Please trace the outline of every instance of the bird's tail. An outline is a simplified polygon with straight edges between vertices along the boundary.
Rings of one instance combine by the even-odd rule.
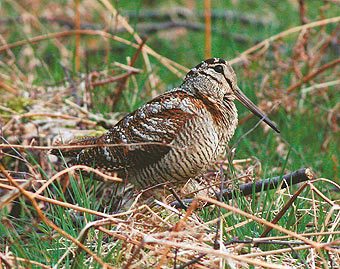
[[[84,149],[88,149],[92,148],[88,146],[94,145],[92,146],[98,145],[100,137],[82,137],[84,138],[73,140],[71,141],[66,144],[58,143],[54,145],[57,147],[61,147],[59,148],[55,148],[50,151],[50,154],[55,155],[59,158],[69,158],[73,159],[77,157]]]

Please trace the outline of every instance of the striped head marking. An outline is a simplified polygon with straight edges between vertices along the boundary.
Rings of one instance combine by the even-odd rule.
[[[232,101],[234,100],[233,89],[237,84],[237,80],[236,75],[229,63],[224,60],[220,58],[211,58],[202,62],[190,70],[186,76],[184,82],[188,81],[189,83],[193,83],[196,92],[208,96],[213,99],[222,101],[224,98],[228,97]]]
[[[237,80],[236,75],[230,64],[221,58],[211,58],[202,62],[188,72],[181,87],[185,90],[190,92],[195,95],[202,97],[213,103],[218,102],[223,103],[228,102],[232,102],[236,99],[239,101],[253,113],[265,122],[278,133],[279,131],[275,124],[241,91],[237,85]]]

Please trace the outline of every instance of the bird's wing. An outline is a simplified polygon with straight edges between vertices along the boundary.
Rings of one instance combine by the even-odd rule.
[[[131,167],[141,168],[149,165],[160,159],[171,150],[173,141],[180,132],[186,123],[196,117],[194,106],[199,101],[181,90],[176,92],[172,92],[159,96],[125,117],[117,123],[114,127],[101,137],[95,138],[88,138],[78,141],[81,145],[93,145],[93,147],[87,147],[73,155],[73,163],[91,165],[111,171],[118,171],[127,169]],[[77,142],[73,142],[74,146]]]

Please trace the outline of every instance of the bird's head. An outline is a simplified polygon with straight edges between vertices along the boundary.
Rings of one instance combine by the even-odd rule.
[[[203,61],[188,72],[182,85],[183,88],[187,89],[193,93],[198,95],[203,96],[213,102],[232,102],[236,99],[239,101],[253,113],[265,122],[278,133],[280,132],[276,125],[243,93],[237,85],[237,78],[235,73],[230,64],[226,61],[220,58],[211,58]]]

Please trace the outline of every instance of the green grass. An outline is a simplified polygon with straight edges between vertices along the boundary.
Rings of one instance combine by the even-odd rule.
[[[230,145],[237,143],[235,159],[254,157],[261,163],[262,171],[254,177],[263,178],[275,176],[304,167],[311,167],[317,176],[330,179],[339,184],[339,172],[338,168],[340,140],[329,119],[340,100],[340,92],[334,86],[317,93],[311,93],[303,96],[299,88],[294,92],[290,101],[283,100],[281,106],[269,115],[278,125],[282,133],[278,135],[271,131],[267,132],[260,126],[246,136],[241,137],[258,122],[254,117],[239,126]],[[213,8],[225,8],[260,17],[273,18],[264,26],[243,24],[238,20],[225,21],[213,20],[213,27],[226,32],[228,36],[213,33],[212,55],[232,59],[251,46],[254,42],[262,40],[300,23],[297,6],[291,1],[220,1],[213,1]],[[0,210],[0,253],[9,252],[15,256],[53,266],[72,244],[44,223],[40,221],[34,208],[23,196]],[[9,107],[19,113],[28,112],[32,104],[40,98],[27,97],[27,93],[38,92],[33,86],[64,86],[65,74],[61,64],[63,59],[54,39],[36,44],[21,46],[11,50],[15,58],[14,63],[10,64],[11,56],[0,51],[0,74],[15,77],[10,82],[20,90],[20,97],[4,93],[0,105]],[[246,67],[242,65],[235,66],[240,86],[249,97],[258,102],[270,98],[269,93],[279,94],[294,83],[291,72],[283,74],[279,90],[275,85],[275,73],[270,73],[279,67],[271,46],[266,56]],[[66,193],[62,183],[56,181],[44,192],[44,196],[103,212],[113,213],[114,209],[114,191],[105,195],[105,185],[85,176],[76,180],[72,175]],[[93,106],[89,110],[94,113],[101,113],[110,118],[113,112],[131,112],[156,94],[148,87],[148,77],[143,60],[140,56],[135,66],[144,71],[135,76],[138,89],[135,93],[134,85],[130,80],[116,108],[109,107],[108,97],[117,86],[110,84],[93,89]],[[204,58],[204,32],[189,31],[184,35],[167,39],[160,34],[150,35],[147,40],[148,45],[162,55],[190,68],[194,66]],[[310,189],[306,188],[277,224],[296,233],[320,232],[331,207],[316,195],[313,199],[320,203],[316,215],[306,213],[311,207],[312,195]],[[99,37],[82,37],[82,47],[93,51],[81,59],[81,73],[116,69],[111,66],[113,61],[126,63],[126,58],[134,55],[135,49],[111,40],[107,44]],[[276,190],[264,190],[260,195],[254,194],[249,198],[238,196],[226,203],[271,221],[290,197]],[[25,24],[14,19],[24,13],[16,1],[0,2],[0,17],[13,18],[9,25],[5,25],[4,38],[10,43],[46,33],[58,31],[54,25],[44,22],[41,28],[24,28]],[[126,243],[91,228],[85,242],[88,248],[112,266],[121,267],[126,261]],[[47,217],[75,239],[87,224],[97,219],[94,215],[79,212],[53,204],[40,202]],[[169,8],[182,1],[158,1],[135,1],[112,1],[121,13],[127,10],[142,13],[145,8]],[[155,59],[150,56],[153,72],[162,82],[155,92],[160,93],[180,84],[181,80]],[[264,231],[263,226],[255,222],[251,222],[223,234],[223,240],[256,238]],[[79,74],[75,72],[74,61],[75,42],[73,37],[67,37],[59,40],[72,55],[67,63],[74,81],[79,81]],[[282,40],[281,57],[287,64],[293,56],[293,49],[298,35],[292,35]],[[323,1],[307,1],[307,16],[311,22],[320,19],[319,10],[323,5]],[[44,179],[50,178],[51,171],[44,171],[36,154],[29,158],[30,165]],[[315,185],[326,196],[334,200],[339,198],[332,185],[318,181]],[[82,21],[105,26],[99,11],[90,9]],[[207,207],[196,212],[204,222],[214,219],[218,216],[217,208]],[[231,213],[223,219],[223,231],[247,219]],[[100,268],[98,264],[82,252],[77,257],[78,266]],[[51,2],[47,1],[45,6],[33,7],[20,5],[38,18]],[[329,47],[321,61],[325,63],[337,57],[336,48]],[[291,259],[298,264],[303,264],[310,252],[304,249],[298,252],[300,256]],[[252,44],[241,43],[232,38],[231,34],[241,34],[250,39]],[[268,74],[269,91],[260,96],[261,84]],[[317,82],[324,82],[336,79],[330,69]],[[10,169],[15,169],[15,160],[6,156],[2,162]],[[70,268],[74,260],[70,254],[61,263],[64,268]],[[326,18],[338,15],[335,7],[324,10]],[[261,250],[273,250],[287,247],[279,245],[262,245]],[[66,1],[54,1],[60,9],[72,9]],[[316,46],[319,28],[311,32],[316,36],[308,40],[311,46]],[[238,104],[240,119],[250,114],[245,108]],[[0,120],[6,123],[8,119],[8,112],[0,110]],[[129,19],[130,26],[136,27],[142,22],[137,19]],[[129,40],[134,40],[130,33],[118,34]],[[330,33],[335,29],[335,25],[329,25],[324,32]],[[295,101],[300,103],[290,110],[286,106]],[[198,10],[203,10],[203,1],[196,1]],[[283,235],[274,229],[269,235],[276,236]],[[24,47],[33,49],[28,55],[23,52]],[[298,187],[291,187],[288,192],[293,194]],[[207,233],[213,233],[216,227],[212,225]],[[276,150],[279,145],[283,145],[283,151]],[[161,216],[165,218],[169,212],[163,212]],[[235,174],[226,174],[235,180]],[[39,61],[33,66],[32,59]],[[106,228],[115,230],[115,225]],[[111,48],[105,53],[106,45]],[[323,251],[320,256],[328,257]],[[96,41],[94,46],[89,40]],[[222,214],[228,213],[221,209]],[[21,73],[25,79],[20,78]]]

